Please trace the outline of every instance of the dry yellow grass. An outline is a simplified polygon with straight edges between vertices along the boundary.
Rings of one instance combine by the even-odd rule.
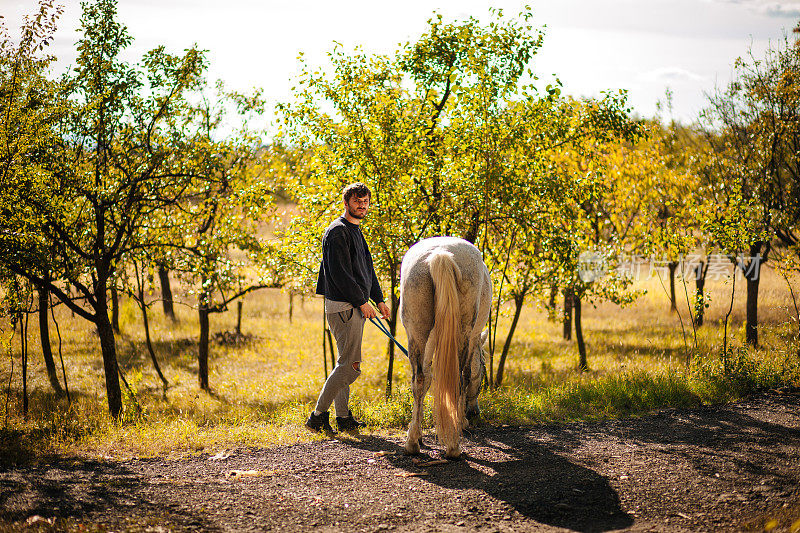
[[[210,451],[239,446],[262,446],[313,439],[301,426],[323,382],[321,299],[295,297],[292,321],[288,315],[288,295],[278,290],[266,290],[245,297],[242,331],[254,338],[240,347],[212,343],[210,366],[211,395],[198,389],[196,374],[196,339],[198,332],[196,312],[187,305],[177,305],[178,324],[165,320],[158,305],[151,308],[151,326],[156,352],[170,386],[165,400],[145,347],[138,308],[125,298],[121,306],[122,333],[117,342],[120,365],[136,395],[126,394],[123,423],[114,422],[107,416],[99,345],[92,326],[61,307],[56,312],[63,339],[62,347],[73,403],[53,398],[44,369],[35,318],[31,317],[29,329],[30,350],[29,387],[31,410],[28,421],[22,419],[18,331],[0,362],[0,380],[3,384],[4,419],[0,446],[9,453],[28,454],[50,451],[105,456],[133,456]],[[713,366],[686,368],[687,347],[694,344],[682,283],[676,285],[687,339],[685,344],[677,314],[669,311],[668,299],[657,278],[637,283],[648,292],[627,309],[608,303],[584,306],[584,331],[589,353],[589,373],[578,373],[576,344],[561,339],[561,326],[532,305],[524,309],[507,364],[503,390],[486,392],[483,401],[485,418],[495,422],[524,422],[621,415],[666,405],[718,400],[736,396],[708,388]],[[363,376],[352,386],[352,410],[372,424],[371,431],[401,433],[410,415],[409,373],[406,359],[398,353],[394,371],[395,393],[390,401],[384,399],[387,363],[386,338],[368,322],[365,330]],[[784,280],[767,268],[762,281],[760,312],[762,349],[750,354],[764,376],[758,383],[787,383],[797,379],[796,344],[790,351],[787,344],[797,329],[792,301]],[[698,350],[690,352],[700,361],[717,361],[720,353],[722,322],[729,305],[730,282],[710,279],[706,288],[712,297],[704,326],[697,331]],[[739,346],[744,335],[744,283],[739,283],[728,335]],[[235,329],[235,304],[229,312],[211,316],[212,333]],[[507,308],[497,331],[501,342],[509,324]],[[54,327],[50,333],[56,355],[58,343]],[[3,338],[9,339],[8,324],[4,324]],[[406,344],[402,327],[397,339]],[[10,395],[6,403],[6,386],[11,382]],[[694,283],[686,287],[691,299]],[[14,373],[11,377],[11,355],[14,359]]]

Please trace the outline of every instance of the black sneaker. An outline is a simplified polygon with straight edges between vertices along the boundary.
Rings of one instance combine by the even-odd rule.
[[[329,434],[336,434],[329,422],[329,412],[326,411],[319,415],[315,415],[313,410],[305,424],[306,427],[312,431],[317,432],[323,431]]]
[[[366,424],[354,418],[350,410],[347,417],[336,417],[337,427],[339,431],[356,431],[363,427],[366,427]]]

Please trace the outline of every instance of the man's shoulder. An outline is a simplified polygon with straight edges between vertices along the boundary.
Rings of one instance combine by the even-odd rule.
[[[348,229],[346,225],[343,221],[342,217],[338,217],[329,224],[324,233],[323,240],[331,238],[347,238],[349,233]]]

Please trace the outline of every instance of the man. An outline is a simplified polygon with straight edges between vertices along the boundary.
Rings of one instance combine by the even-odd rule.
[[[326,318],[337,344],[339,355],[336,366],[325,383],[319,396],[315,409],[308,418],[306,425],[311,431],[334,433],[329,421],[329,407],[335,403],[337,427],[340,431],[354,430],[366,425],[354,418],[348,406],[351,385],[361,374],[361,346],[363,330],[366,319],[376,317],[376,313],[369,300],[374,301],[384,319],[389,319],[389,312],[376,276],[370,251],[360,229],[361,222],[368,212],[371,194],[367,186],[359,182],[347,186],[343,191],[344,214],[330,224],[324,233],[322,245],[323,255],[316,289],[316,293],[326,296],[325,309]]]

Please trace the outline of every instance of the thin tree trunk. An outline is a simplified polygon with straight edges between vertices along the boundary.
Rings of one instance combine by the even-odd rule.
[[[209,348],[209,311],[207,303],[209,297],[204,293],[200,297],[199,310],[198,308],[200,330],[200,334],[198,350],[198,377],[201,390],[209,390],[208,364]]]
[[[524,292],[523,294],[514,296],[515,308],[515,312],[509,331],[505,340],[502,352],[498,362],[497,374],[494,383],[494,388],[499,388],[502,384],[505,363],[510,347],[512,339],[516,329],[523,305],[525,297]]]
[[[390,282],[391,284],[390,300],[391,302],[391,314],[389,322],[390,333],[396,337],[398,306],[398,302],[395,293],[397,280],[395,275],[396,269],[394,267]],[[388,400],[392,395],[393,375],[393,368],[395,353],[395,346],[393,341],[389,338],[388,343],[388,361],[385,396]]]
[[[293,318],[293,310],[294,298],[294,294],[291,290],[289,293],[289,305],[288,316],[289,322],[291,325]]]
[[[746,322],[746,343],[754,347],[758,347],[758,296],[760,279],[757,277],[753,278],[747,277]]]
[[[677,312],[676,296],[675,291],[675,272],[679,263],[677,262],[670,262],[668,265],[669,272],[670,288],[670,312]]]
[[[571,340],[572,330],[573,295],[573,291],[570,289],[565,289],[564,296],[563,330],[562,335],[564,340]]]
[[[727,340],[727,336],[728,322],[733,308],[735,296],[736,280],[737,273],[734,266],[734,271],[732,281],[730,304],[729,309],[724,318],[723,341],[722,357],[723,359],[723,367],[725,375],[728,375]]]
[[[111,299],[111,322],[114,333],[120,334],[119,315],[119,301],[118,292],[116,286],[112,285],[110,289]]]
[[[174,322],[178,321],[174,312],[173,297],[170,284],[169,271],[163,266],[159,264],[158,271],[162,295],[162,302],[164,314]]]
[[[57,397],[62,397],[64,392],[58,379],[56,367],[53,357],[49,335],[49,324],[48,320],[49,304],[49,291],[45,288],[38,288],[38,298],[39,302],[38,309],[39,324],[42,353],[51,386]]]
[[[154,368],[158,376],[162,383],[162,392],[165,397],[169,384],[161,370],[155,354],[151,339],[149,327],[149,322],[147,310],[147,306],[144,299],[144,288],[143,271],[141,278],[139,274],[138,267],[134,265],[137,277],[138,299],[143,321],[147,348]]]
[[[327,382],[328,374],[328,370],[327,347],[327,319],[325,311],[325,300],[323,297],[323,311],[322,315],[323,319],[322,338],[323,358],[324,369],[325,375],[325,379]]]
[[[588,370],[586,348],[583,337],[581,317],[581,298],[576,294],[573,295],[573,300],[575,315],[575,328],[576,336],[579,352],[579,363],[578,367],[581,372]]]
[[[57,321],[55,315],[52,305],[50,309],[51,314],[51,318],[55,327],[58,338],[58,349],[61,367],[62,367],[62,374],[64,382],[64,387],[67,398],[69,403],[71,404],[71,397],[68,385],[67,374],[66,376],[65,366],[63,358],[62,347],[63,343],[62,338],[60,334],[60,329]]]
[[[750,246],[750,259],[747,265],[742,266],[747,268],[744,273],[747,283],[746,318],[746,343],[754,347],[758,347],[758,298],[760,279],[760,274],[762,263],[767,260],[767,256],[769,249],[769,243],[758,241]],[[766,247],[763,257],[761,253],[762,245]]]
[[[243,302],[238,300],[237,305],[237,317],[236,332],[237,338],[241,336],[241,326],[242,316]]]
[[[24,315],[20,314],[20,325],[21,329],[20,342],[20,350],[22,371],[23,393],[23,415],[26,421],[28,417],[29,403],[27,384],[28,349],[27,329],[28,321],[27,311]]]
[[[698,327],[702,326],[704,322],[705,300],[704,287],[706,279],[707,267],[706,263],[701,261],[699,265],[696,268],[695,272],[696,276],[695,278],[696,282],[695,311],[695,325]]]

